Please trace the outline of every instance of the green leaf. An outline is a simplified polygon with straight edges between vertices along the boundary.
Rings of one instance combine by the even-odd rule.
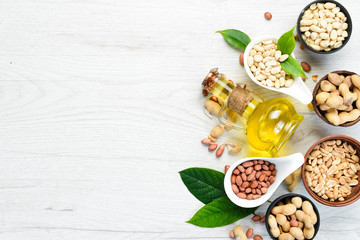
[[[217,33],[221,33],[227,42],[232,46],[244,50],[251,40],[249,36],[243,32],[240,31],[235,29],[226,29],[228,30],[217,31]]]
[[[286,54],[290,55],[294,49],[295,47],[295,39],[293,31],[294,31],[295,25],[291,30],[283,34],[278,40],[277,45],[277,49],[281,51],[282,54]]]
[[[281,66],[283,70],[287,72],[289,74],[295,77],[303,77],[307,78],[301,65],[300,64],[300,63],[290,56],[283,62],[281,62]]]
[[[196,212],[196,214],[187,222],[200,227],[207,227],[211,228],[224,226],[235,222],[240,219],[244,218],[254,212],[258,208],[242,208],[236,205],[229,200],[228,197],[222,197],[211,202],[206,205]]]
[[[226,196],[224,188],[224,180],[225,174],[215,170],[204,168],[190,168],[179,172],[182,180],[188,189],[197,199],[206,204],[216,199],[221,197]]]

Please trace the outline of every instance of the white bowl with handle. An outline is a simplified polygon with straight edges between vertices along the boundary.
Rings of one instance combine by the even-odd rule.
[[[247,63],[247,62],[250,52],[254,45],[264,40],[272,40],[277,41],[278,39],[273,36],[262,36],[251,41],[247,46],[244,53],[244,64],[245,70],[248,75],[252,80],[254,82],[258,85],[267,89],[289,95],[295,98],[299,101],[304,104],[308,104],[312,101],[313,97],[312,94],[305,84],[301,78],[302,77],[294,77],[294,82],[292,86],[288,87],[284,87],[278,88],[265,86],[261,84],[261,82],[256,79],[249,67]],[[295,56],[292,52],[291,57],[295,58]]]
[[[244,158],[239,160],[230,166],[225,176],[224,181],[224,185],[225,191],[229,199],[235,204],[241,207],[250,208],[256,207],[261,205],[267,201],[275,192],[276,190],[285,178],[297,169],[303,165],[304,161],[304,156],[300,153],[296,153],[285,157],[272,158],[264,157],[256,157]],[[247,161],[251,161],[252,160],[263,160],[275,164],[275,168],[277,172],[274,183],[269,186],[267,192],[257,199],[252,200],[242,199],[237,196],[234,192],[232,188],[231,177],[233,172],[237,166]]]

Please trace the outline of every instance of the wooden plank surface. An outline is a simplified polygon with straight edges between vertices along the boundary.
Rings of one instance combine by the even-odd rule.
[[[226,154],[219,160],[199,143],[216,122],[202,114],[203,100],[199,84],[211,67],[218,67],[232,79],[244,82],[250,80],[238,62],[239,52],[226,44],[217,30],[232,28],[240,29],[253,37],[268,34],[279,36],[295,25],[298,15],[307,2],[266,0],[250,1],[221,0],[177,1],[155,0],[146,1],[88,0],[60,0],[56,1],[36,0],[6,0],[0,2],[0,148],[2,166],[0,170],[0,239],[55,239],[228,239],[228,232],[236,224],[214,229],[199,228],[185,223],[202,205],[187,190],[181,182],[178,171],[195,166],[205,167],[222,170],[224,166],[251,154],[242,135],[238,133],[227,133],[220,141],[237,138],[246,148],[237,157]],[[360,34],[358,30],[360,5],[358,1],[342,1],[350,12],[354,25],[352,37],[347,46],[339,52],[325,56],[295,49],[296,58],[309,62],[313,69],[310,74],[322,76],[330,71],[343,69],[359,72],[358,54]],[[309,109],[294,99],[289,98],[305,119],[280,155],[296,152],[304,153],[319,138],[332,134],[345,134],[360,139],[359,126],[344,129],[327,126]],[[316,203],[321,213],[321,228],[316,239],[359,239],[360,201],[344,208],[329,208]],[[253,227],[256,233],[268,238],[264,224],[253,223],[247,218],[238,222],[245,227]],[[265,91],[250,83],[251,88],[268,98],[285,95]],[[282,184],[272,199],[288,192]],[[273,19],[267,22],[262,15],[267,11],[273,12]],[[308,195],[302,184],[296,192]],[[309,80],[305,82],[311,91],[315,83]],[[266,204],[257,211],[263,215],[266,210]]]

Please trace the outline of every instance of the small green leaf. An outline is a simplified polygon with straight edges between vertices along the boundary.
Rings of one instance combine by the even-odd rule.
[[[240,219],[244,218],[254,212],[258,208],[242,208],[236,205],[229,200],[228,197],[222,197],[211,202],[206,205],[196,212],[196,214],[187,222],[200,227],[207,227],[211,228],[224,226],[235,222]]]
[[[217,31],[217,33],[221,33],[227,42],[232,46],[244,50],[251,40],[249,36],[243,32],[240,31],[235,29],[226,29],[228,30]]]
[[[290,56],[283,62],[281,62],[281,66],[283,70],[287,72],[289,74],[295,77],[303,77],[307,78],[301,65],[300,64],[300,63]]]
[[[277,49],[281,51],[282,54],[286,54],[290,55],[295,47],[296,44],[295,41],[294,33],[293,33],[295,26],[291,29],[291,30],[283,34],[278,40],[277,45]]]
[[[190,168],[179,172],[182,180],[188,189],[197,199],[206,204],[216,199],[221,197],[226,196],[224,188],[224,180],[225,174],[215,170],[204,168]]]

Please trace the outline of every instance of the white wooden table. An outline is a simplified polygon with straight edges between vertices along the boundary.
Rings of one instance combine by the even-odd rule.
[[[239,52],[227,45],[217,30],[236,28],[254,37],[264,34],[280,35],[294,26],[299,13],[307,3],[303,1],[251,1],[219,0],[179,1],[156,0],[146,1],[90,0],[52,0],[6,0],[0,2],[0,150],[1,157],[0,180],[0,240],[113,239],[228,239],[228,232],[235,224],[210,230],[184,223],[203,205],[186,190],[177,171],[196,166],[212,168],[222,171],[224,166],[250,154],[243,136],[239,140],[245,148],[239,155],[233,156],[225,153],[219,160],[200,143],[215,123],[202,113],[203,100],[200,83],[210,68],[217,67],[234,81],[250,81],[244,70],[238,63]],[[330,71],[344,69],[359,72],[360,5],[358,1],[343,0],[344,4],[352,15],[354,26],[353,34],[347,46],[338,53],[322,56],[303,51],[297,46],[295,52],[298,59],[308,61],[312,67],[311,75],[322,76]],[[305,119],[280,155],[296,152],[304,153],[315,140],[331,134],[345,134],[360,139],[360,125],[349,128],[337,128],[327,125],[305,106],[290,98]],[[346,207],[331,208],[315,203],[321,213],[321,228],[316,239],[359,239],[360,201]],[[269,239],[264,225],[245,219],[238,221],[244,228],[253,227],[256,233]],[[282,95],[260,89],[251,83],[251,88],[270,98]],[[239,137],[231,132],[221,138],[219,142]],[[283,184],[272,199],[288,192]],[[274,15],[272,21],[266,21],[263,15],[268,10]],[[308,196],[302,184],[295,192]],[[311,91],[315,82],[309,80],[305,82]],[[259,215],[265,213],[267,204],[258,210]]]

